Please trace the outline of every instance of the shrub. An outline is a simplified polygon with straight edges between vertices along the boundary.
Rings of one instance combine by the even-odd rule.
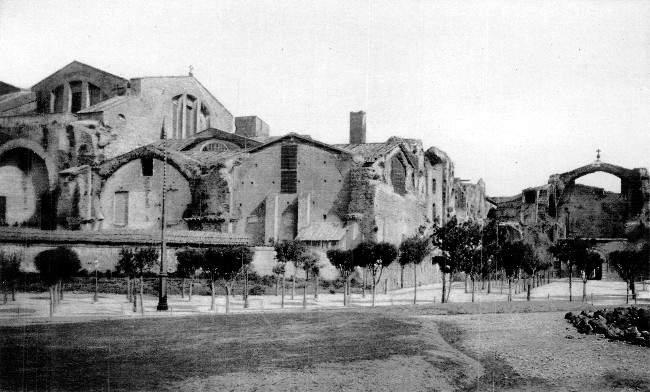
[[[259,285],[255,285],[249,289],[249,295],[257,295],[255,296],[264,295],[265,293],[265,288]]]

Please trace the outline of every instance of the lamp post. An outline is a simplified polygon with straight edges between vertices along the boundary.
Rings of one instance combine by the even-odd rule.
[[[167,294],[167,274],[165,264],[166,245],[165,230],[165,212],[166,180],[167,152],[164,142],[166,139],[166,135],[163,121],[162,132],[163,130],[163,154],[164,158],[163,165],[162,193],[161,206],[161,243],[160,262],[159,285],[159,299],[157,307],[157,311],[168,311]]]
[[[98,265],[99,261],[96,259],[94,260],[95,270],[95,286],[94,301],[95,303],[98,302]]]

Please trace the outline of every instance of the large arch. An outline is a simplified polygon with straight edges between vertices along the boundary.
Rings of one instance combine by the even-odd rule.
[[[55,225],[54,202],[50,180],[51,169],[48,170],[46,162],[42,157],[33,150],[19,144],[14,143],[0,154],[0,182],[2,186],[0,190],[0,224],[5,225],[24,225],[43,228],[51,228]]]
[[[56,166],[42,146],[35,142],[27,139],[14,139],[0,146],[0,159],[6,153],[14,149],[22,148],[30,150],[40,158],[44,163],[47,170],[47,174],[49,182],[49,190],[51,191],[55,189],[57,185],[57,173]]]

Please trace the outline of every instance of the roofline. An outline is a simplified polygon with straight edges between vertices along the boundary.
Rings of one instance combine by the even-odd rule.
[[[32,85],[31,89],[33,90],[33,88],[41,83],[45,80],[53,76],[58,72],[67,67],[75,63],[79,64],[83,66],[88,67],[100,72],[111,76],[117,78],[121,79],[126,82],[130,81],[129,80],[120,76],[115,75],[111,73],[100,69],[95,67],[81,62],[76,60],[73,60],[73,61],[65,65],[49,75],[39,81],[33,85]]]
[[[332,150],[339,153],[344,153],[352,156],[357,155],[351,152],[319,141],[315,139],[305,137],[296,133],[290,133],[283,136],[248,150],[249,154],[265,148],[271,145],[290,138],[296,138],[301,140],[305,142],[314,144],[326,149]]]

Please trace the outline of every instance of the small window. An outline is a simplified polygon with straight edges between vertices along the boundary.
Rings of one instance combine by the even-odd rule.
[[[436,179],[433,179],[432,184],[432,193],[435,194],[436,194],[437,190],[437,183]]]
[[[148,177],[153,176],[153,158],[151,157],[141,158],[142,174],[143,176]]]
[[[113,217],[113,223],[118,226],[126,226],[128,222],[128,192],[123,191],[119,191],[114,194]]]
[[[102,101],[102,93],[100,88],[90,83],[88,85],[89,98],[90,102],[89,101],[90,106],[96,105]]]
[[[531,191],[526,191],[524,195],[525,201],[525,203],[530,204],[535,203],[537,200],[537,192],[534,190],[529,190]]]

